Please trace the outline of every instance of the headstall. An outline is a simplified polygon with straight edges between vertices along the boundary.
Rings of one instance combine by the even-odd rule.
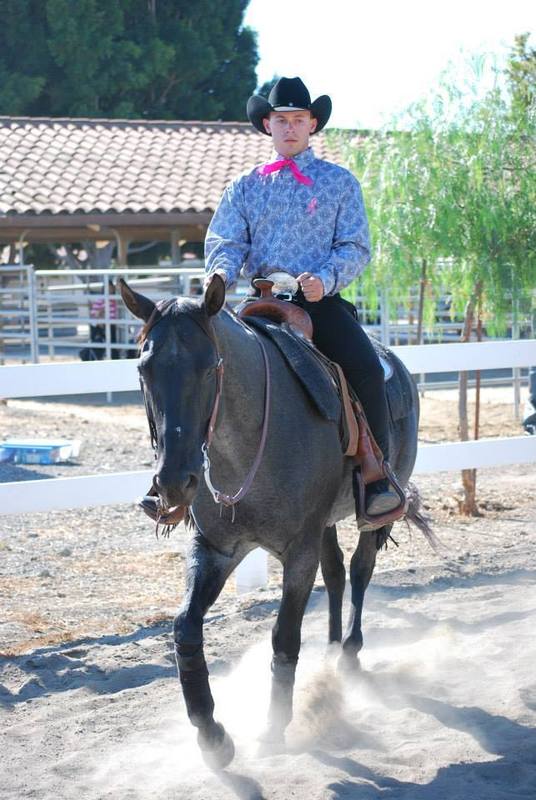
[[[269,361],[266,349],[261,339],[253,329],[246,326],[239,318],[235,317],[236,321],[245,328],[248,332],[253,334],[261,350],[265,371],[264,410],[260,441],[254,461],[240,489],[235,494],[228,494],[216,488],[213,483],[210,475],[211,465],[209,457],[209,450],[214,436],[223,388],[224,362],[219,350],[217,341],[211,326],[206,326],[196,319],[191,317],[208,336],[215,347],[217,362],[216,372],[217,376],[216,395],[207,428],[207,432],[202,447],[204,480],[215,502],[220,505],[220,515],[224,507],[230,507],[232,512],[231,521],[235,519],[235,506],[246,496],[252,485],[263,455],[267,438],[271,399],[271,379]],[[174,301],[167,300],[157,305],[143,329],[140,338],[140,342],[144,342],[151,329],[164,318],[162,312],[168,308]],[[142,388],[148,417],[153,447],[156,451],[158,445],[156,428],[150,416],[144,388],[142,383]],[[160,518],[165,524],[165,510]]]

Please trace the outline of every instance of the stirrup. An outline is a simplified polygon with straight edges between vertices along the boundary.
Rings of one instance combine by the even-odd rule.
[[[356,501],[356,514],[358,525],[360,531],[371,531],[376,530],[401,518],[406,514],[408,503],[406,495],[393,473],[388,462],[384,461],[383,466],[385,477],[398,496],[400,502],[396,507],[383,513],[371,515],[367,514],[366,509],[366,493],[365,484],[359,466],[355,467],[353,472],[354,490],[354,494]]]
[[[373,517],[387,513],[398,508],[400,504],[400,499],[397,493],[392,489],[391,485],[387,479],[381,479],[365,486],[365,496],[366,512],[369,517]]]

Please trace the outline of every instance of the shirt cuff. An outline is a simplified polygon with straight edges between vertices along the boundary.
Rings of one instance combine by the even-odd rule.
[[[316,277],[320,278],[324,287],[324,296],[335,294],[336,281],[331,269],[325,268],[316,273]]]

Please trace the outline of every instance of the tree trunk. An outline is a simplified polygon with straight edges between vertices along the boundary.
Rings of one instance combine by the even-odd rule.
[[[481,371],[477,369],[476,373],[475,402],[474,440],[479,440],[480,411],[481,389]],[[477,322],[476,333],[477,341],[482,343],[482,313],[481,302],[482,298],[480,293],[478,300]]]
[[[420,346],[423,342],[423,328],[424,306],[424,301],[427,284],[427,260],[423,258],[421,264],[421,274],[419,290],[418,315],[417,322],[417,337],[416,344]],[[425,374],[421,373],[419,377],[419,382],[421,386],[420,396],[424,398],[425,393],[424,389],[425,381]],[[409,334],[408,336],[408,344],[409,342]]]
[[[474,440],[479,440],[480,418],[481,396],[481,371],[477,370],[475,374],[475,407],[474,430]],[[481,304],[482,297],[480,293],[477,302],[477,314],[476,337],[478,342],[482,342],[482,327]],[[477,469],[472,469],[472,487],[474,495],[475,505],[475,514],[479,514],[476,505],[476,495],[477,473]]]
[[[476,516],[479,514],[476,502],[476,469],[464,469],[462,473],[462,483],[464,495],[460,503],[460,510],[463,515]],[[459,399],[458,403],[459,421],[459,435],[461,441],[469,441],[469,426],[467,402],[468,373],[465,371],[460,373],[459,382]],[[464,319],[464,325],[461,342],[470,342],[476,303],[480,304],[481,286],[480,281],[475,287],[475,292],[466,304]],[[479,416],[479,381],[480,377],[478,374],[477,379],[478,394],[477,407],[477,414],[475,418],[475,427]]]
[[[422,344],[423,336],[424,299],[427,286],[427,259],[422,259],[420,284],[419,293],[418,315],[417,326],[417,344]]]

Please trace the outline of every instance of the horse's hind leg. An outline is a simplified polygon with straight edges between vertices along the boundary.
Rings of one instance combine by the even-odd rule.
[[[360,533],[358,545],[352,557],[350,567],[351,599],[351,606],[349,624],[343,640],[343,654],[354,661],[363,645],[362,624],[362,615],[364,596],[374,570],[378,547],[378,543],[384,542],[392,527],[391,524],[376,531]]]
[[[215,722],[213,715],[214,703],[209,684],[208,672],[203,650],[203,619],[207,610],[216,600],[227,578],[244,554],[229,557],[215,550],[198,532],[194,537],[187,557],[187,581],[185,597],[174,624],[175,649],[179,675],[189,719],[198,730],[198,741],[208,764],[214,767],[222,768],[232,761],[234,753],[233,743],[221,724]]]
[[[343,553],[338,543],[336,525],[325,528],[322,541],[321,556],[321,570],[328,595],[329,607],[329,643],[340,642],[342,638],[342,606],[346,577]]]
[[[297,663],[301,644],[301,627],[305,608],[313,586],[319,560],[320,534],[316,539],[309,540],[305,548],[303,540],[295,543],[287,554],[284,562],[283,593],[277,620],[272,632],[273,655],[272,664],[272,682],[268,729],[263,738],[271,742],[283,742],[284,732],[292,717],[293,690]]]

